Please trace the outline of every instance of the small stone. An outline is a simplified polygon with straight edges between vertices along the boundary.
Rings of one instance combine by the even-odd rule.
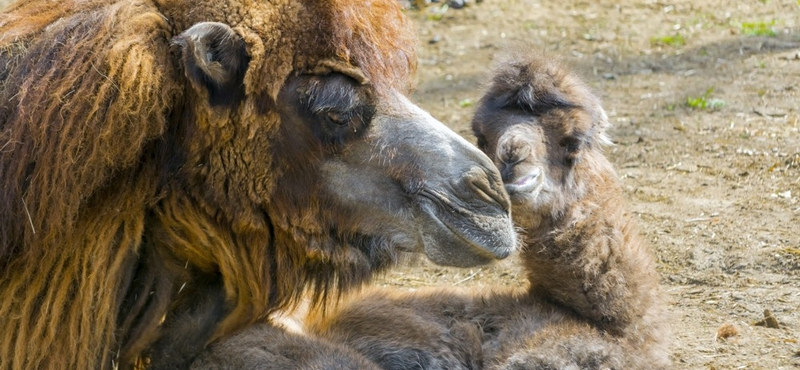
[[[441,37],[437,34],[438,35],[435,35],[430,39],[428,41],[429,44],[435,44],[441,41]]]
[[[460,9],[466,6],[467,5],[467,1],[465,0],[450,0],[448,3],[449,7],[456,9]]]

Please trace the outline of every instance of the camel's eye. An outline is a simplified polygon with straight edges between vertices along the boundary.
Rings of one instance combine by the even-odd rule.
[[[368,122],[364,121],[364,115],[362,111],[355,109],[347,112],[341,112],[334,110],[324,112],[320,115],[323,119],[323,122],[320,122],[321,133],[329,139],[335,139],[340,142],[348,137],[355,135],[364,130]]]
[[[298,76],[286,89],[287,94],[294,93],[289,99],[297,102],[298,114],[322,143],[338,147],[353,139],[360,137],[365,133],[370,124],[375,111],[372,91],[369,86],[362,85],[352,78],[348,76],[336,73],[332,73],[324,75],[310,75]]]
[[[335,112],[329,112],[326,114],[328,121],[329,121],[333,124],[339,126],[346,126],[350,123],[350,119],[345,115],[341,113]]]

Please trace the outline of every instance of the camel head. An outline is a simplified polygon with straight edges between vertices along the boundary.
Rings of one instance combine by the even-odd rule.
[[[593,177],[586,172],[608,167],[595,165],[598,160],[605,163],[600,146],[611,143],[604,132],[608,125],[607,117],[598,100],[578,78],[556,63],[542,59],[511,58],[499,65],[488,90],[481,101],[472,124],[480,148],[490,156],[500,171],[506,189],[511,198],[517,222],[525,227],[532,215],[560,215],[572,204],[586,194],[587,182]]]
[[[389,264],[398,252],[422,252],[439,265],[471,266],[506,257],[515,248],[516,238],[510,218],[510,203],[497,170],[487,156],[406,98],[415,66],[413,48],[416,39],[392,0],[363,4],[357,1],[312,1],[286,4],[279,12],[257,9],[259,5],[251,4],[252,12],[279,17],[287,21],[200,22],[186,21],[187,29],[172,40],[189,83],[194,120],[199,128],[190,145],[204,141],[213,155],[217,146],[235,163],[240,157],[244,171],[220,161],[213,170],[207,156],[196,158],[197,176],[235,178],[226,189],[202,189],[202,198],[256,207],[253,218],[270,225],[278,243],[301,246],[308,251],[306,265],[317,270],[333,264],[376,270]],[[231,212],[232,220],[242,213]]]

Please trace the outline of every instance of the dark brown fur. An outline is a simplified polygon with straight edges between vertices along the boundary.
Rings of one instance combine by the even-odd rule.
[[[609,141],[604,133],[609,124],[599,101],[579,78],[562,66],[542,56],[529,54],[510,58],[500,64],[472,122],[480,146],[494,161],[500,171],[512,200],[514,220],[526,238],[521,258],[530,284],[526,291],[499,290],[485,295],[467,291],[437,290],[401,294],[384,290],[356,296],[329,318],[312,316],[311,329],[332,340],[346,342],[386,369],[665,369],[669,363],[667,349],[669,338],[652,254],[641,237],[633,215],[629,213],[614,170],[600,148]]]
[[[420,242],[403,232],[416,229],[419,220],[400,231],[382,225],[394,223],[382,216],[414,211],[410,184],[432,184],[411,172],[419,164],[423,157],[389,163],[385,183],[398,196],[401,212],[374,201],[370,215],[328,186],[329,164],[365,163],[365,172],[383,168],[366,129],[377,108],[390,109],[390,117],[404,130],[402,93],[407,91],[414,68],[414,36],[395,1],[317,0],[300,1],[64,0],[17,1],[0,15],[0,238],[0,369],[37,369],[184,368],[207,343],[253,323],[266,321],[271,311],[288,306],[309,290],[319,300],[368,280],[371,272],[390,265],[398,243],[418,252]],[[478,176],[488,187],[496,189],[492,218],[500,229],[509,205],[489,169]],[[464,152],[453,161],[490,168],[465,145],[457,144]],[[455,263],[478,263],[508,252],[487,253],[478,246],[475,259]],[[337,108],[352,116],[325,116]],[[413,119],[433,120],[414,110]],[[463,231],[480,235],[487,230],[472,228]],[[327,94],[328,106],[313,100]],[[338,132],[315,131],[322,124]],[[363,152],[377,164],[357,158]]]

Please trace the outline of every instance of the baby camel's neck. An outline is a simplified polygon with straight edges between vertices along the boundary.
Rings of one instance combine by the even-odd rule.
[[[590,182],[582,184],[585,193],[567,204],[563,211],[541,217],[538,223],[527,229],[526,246],[522,256],[530,283],[531,294],[543,297],[571,309],[584,318],[613,333],[622,333],[633,323],[640,321],[654,303],[658,280],[652,256],[639,233],[635,220],[629,212],[616,176],[612,170],[595,173]]]

